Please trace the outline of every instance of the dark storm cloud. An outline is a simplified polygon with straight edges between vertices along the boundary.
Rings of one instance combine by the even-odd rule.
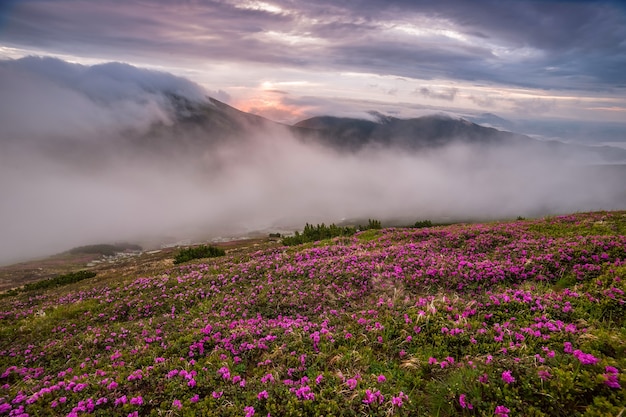
[[[607,1],[584,2],[574,1],[451,1],[365,0],[340,3],[332,1],[161,1],[142,2],[107,0],[96,2],[82,0],[23,1],[4,11],[4,26],[0,31],[0,45],[37,48],[52,52],[130,60],[141,56],[145,61],[169,59],[188,64],[207,61],[228,62],[268,63],[300,68],[371,72],[425,79],[436,78],[493,81],[498,83],[546,88],[608,88],[626,83],[626,12],[619,2]],[[417,35],[397,31],[408,28],[437,30]]]

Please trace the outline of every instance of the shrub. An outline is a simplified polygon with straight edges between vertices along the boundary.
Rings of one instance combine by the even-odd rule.
[[[381,229],[382,229],[382,225],[380,221],[375,219],[368,219],[368,224],[367,228],[361,228],[361,230]]]
[[[433,225],[431,221],[429,220],[425,220],[421,221],[416,221],[416,222],[413,227],[416,228],[423,228],[432,227]]]
[[[50,288],[57,287],[81,281],[90,278],[95,277],[96,273],[92,271],[80,270],[82,271],[73,272],[57,276],[56,277],[24,285],[23,292],[45,289]]]
[[[309,242],[313,242],[340,236],[350,236],[356,233],[356,228],[347,226],[338,226],[334,224],[327,226],[323,223],[315,226],[306,223],[305,227],[302,233],[296,231],[295,235],[283,238],[283,245],[291,246]]]
[[[225,255],[225,251],[223,249],[212,246],[201,245],[199,246],[181,249],[175,257],[174,260],[174,264],[178,264],[186,262],[194,259],[209,258],[223,256]]]

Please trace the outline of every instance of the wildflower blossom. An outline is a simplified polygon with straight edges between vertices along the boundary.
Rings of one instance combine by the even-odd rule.
[[[464,394],[460,394],[459,399],[459,403],[461,407],[461,408],[465,409],[466,408],[471,410],[472,408],[473,410],[473,405],[470,403],[466,401],[466,395]]]
[[[497,406],[494,412],[495,416],[498,417],[509,417],[508,414],[510,413],[510,409],[507,408],[507,407],[500,405],[498,406]]]
[[[591,354],[585,353],[580,350],[575,350],[574,352],[573,350],[573,354],[583,365],[587,365],[589,364],[594,365],[598,363],[599,361],[600,360]]]
[[[382,404],[384,400],[384,397],[381,392],[377,390],[373,391],[369,389],[367,389],[365,393],[365,398],[361,401],[365,404],[370,404],[378,402],[378,404]]]
[[[511,375],[511,371],[509,370],[507,370],[502,372],[502,379],[506,384],[510,384],[514,382],[515,382],[515,378]]]
[[[408,396],[406,395],[401,391],[400,392],[397,396],[392,397],[391,401],[393,406],[402,407],[405,400],[408,400]]]
[[[611,388],[617,389],[621,389],[618,379],[619,372],[617,368],[610,366],[605,366],[605,373],[601,376],[603,376],[605,385]]]

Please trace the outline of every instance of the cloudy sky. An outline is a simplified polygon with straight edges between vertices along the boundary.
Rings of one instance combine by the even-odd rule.
[[[356,0],[341,2],[326,0],[98,0],[3,0],[0,4],[0,59],[17,58],[27,55],[48,55],[83,64],[119,61],[182,75],[201,84],[212,94],[238,107],[282,122],[294,122],[310,115],[355,112],[373,109],[402,116],[420,115],[424,110],[450,109],[460,111],[493,112],[503,116],[572,118],[577,120],[626,121],[626,5],[617,1],[547,1],[445,0],[436,2],[413,0]]]

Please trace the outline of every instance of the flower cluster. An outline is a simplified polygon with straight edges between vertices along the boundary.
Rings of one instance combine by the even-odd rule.
[[[580,214],[539,220],[410,229],[406,228],[372,230],[349,237],[289,248],[270,243],[265,246],[248,246],[206,263],[184,265],[141,277],[127,276],[38,293],[25,293],[3,299],[0,315],[0,415],[193,415],[288,415],[300,410],[309,415],[463,415],[523,415],[527,408],[551,414],[577,414],[583,407],[598,415],[620,414],[625,398],[626,351],[619,331],[626,318],[626,212]]]

